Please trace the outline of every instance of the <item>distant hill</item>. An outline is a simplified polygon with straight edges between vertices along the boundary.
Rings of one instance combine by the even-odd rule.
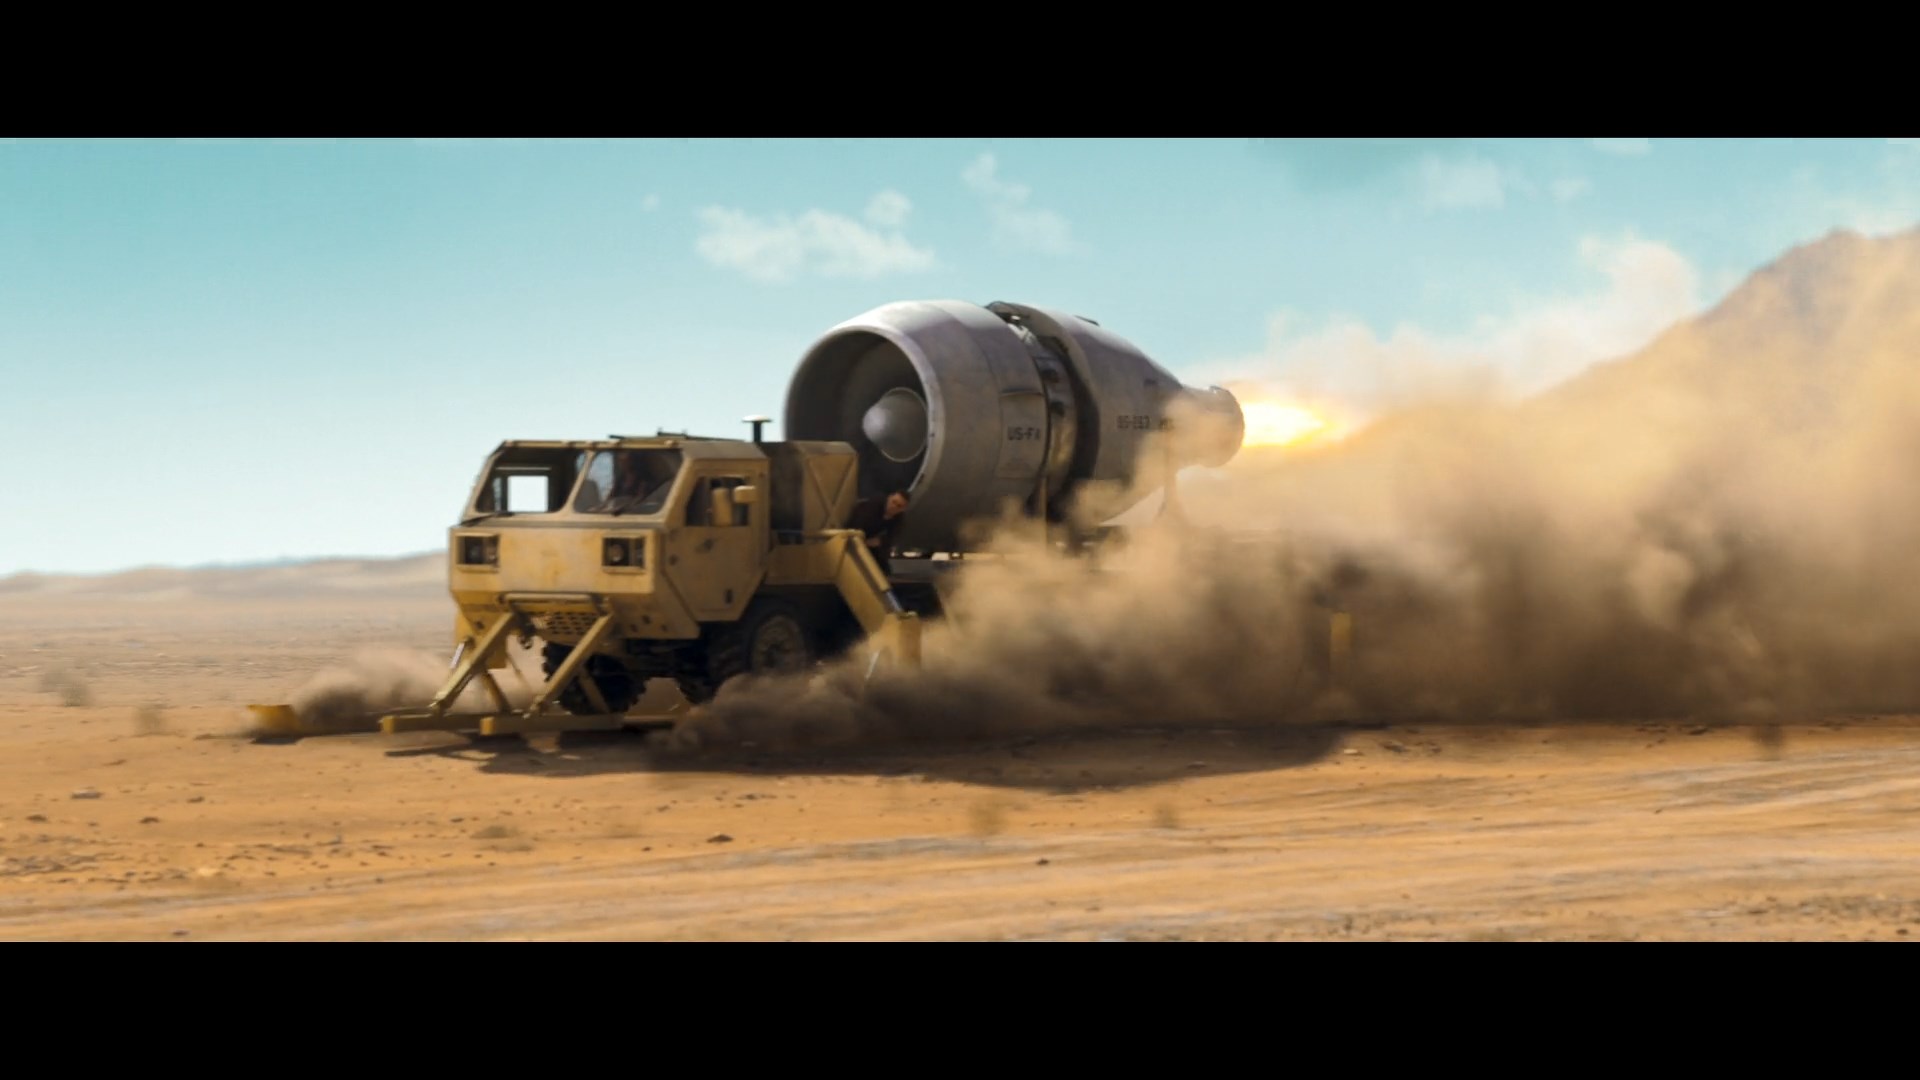
[[[446,585],[445,555],[441,551],[388,559],[323,559],[255,565],[184,568],[148,567],[98,575],[19,573],[0,578],[0,599],[10,596],[116,596],[129,599],[306,598],[384,593],[402,597],[443,595]]]
[[[1438,403],[1401,409],[1325,451],[1242,451],[1240,471],[1278,471],[1297,476],[1325,467],[1341,471],[1341,489],[1350,491],[1359,462],[1384,470],[1502,444],[1505,452],[1578,472],[1593,466],[1632,473],[1637,482],[1690,469],[1712,469],[1732,474],[1768,466],[1803,473],[1807,458],[1865,446],[1862,436],[1898,437],[1898,416],[1920,387],[1920,228],[1877,239],[1842,229],[1791,249],[1751,274],[1713,308],[1674,324],[1633,354],[1600,362],[1548,391],[1514,405]],[[1856,467],[1904,478],[1906,454],[1881,444],[1894,452]]]
[[[1596,365],[1541,398],[1544,404],[1585,408],[1602,401],[1624,404],[1654,386],[1663,392],[1734,405],[1793,430],[1842,419],[1833,409],[1845,398],[1867,390],[1861,380],[1877,377],[1874,368],[1892,364],[1901,370],[1887,373],[1904,384],[1920,354],[1920,228],[1879,239],[1843,229],[1792,249],[1748,277],[1712,309],[1672,327],[1635,355]]]

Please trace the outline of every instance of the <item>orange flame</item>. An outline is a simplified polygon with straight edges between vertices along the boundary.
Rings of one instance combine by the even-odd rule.
[[[1338,438],[1341,425],[1322,412],[1302,404],[1267,400],[1242,400],[1241,407],[1245,423],[1244,447],[1276,447],[1297,446]]]

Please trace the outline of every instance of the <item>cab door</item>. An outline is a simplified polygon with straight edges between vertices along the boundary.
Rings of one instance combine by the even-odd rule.
[[[671,530],[665,547],[668,576],[696,619],[710,621],[736,619],[744,610],[763,576],[769,532],[765,465],[736,462],[695,464],[682,495],[670,514]],[[714,520],[714,492],[720,488],[731,491],[744,486],[754,487],[756,496],[744,505],[734,505],[731,520]]]

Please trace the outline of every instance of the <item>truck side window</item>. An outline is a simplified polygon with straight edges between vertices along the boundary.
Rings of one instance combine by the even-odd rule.
[[[686,525],[691,526],[706,526],[715,524],[712,519],[712,493],[715,489],[740,487],[746,483],[746,478],[735,476],[700,477],[692,486],[686,513]],[[734,525],[750,525],[751,506],[734,506]]]
[[[696,480],[690,487],[690,494],[686,504],[685,521],[686,525],[692,527],[705,526],[710,524],[711,498],[710,493],[710,479],[703,477]]]
[[[738,526],[746,526],[751,524],[751,506],[737,504],[733,507],[734,513],[734,524]],[[728,487],[737,487],[744,486],[747,482],[746,477],[728,477],[723,480]]]

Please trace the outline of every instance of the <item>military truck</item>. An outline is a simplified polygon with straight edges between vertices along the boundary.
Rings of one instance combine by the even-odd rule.
[[[832,328],[808,349],[788,386],[784,441],[763,440],[760,416],[750,438],[697,437],[686,433],[580,441],[507,440],[491,453],[448,540],[456,651],[448,679],[430,704],[381,717],[382,730],[478,727],[481,733],[624,726],[650,680],[672,679],[687,702],[698,706],[740,674],[794,671],[859,646],[869,665],[918,662],[921,620],[941,617],[943,590],[981,539],[980,523],[1024,518],[1074,547],[1187,465],[1222,465],[1238,451],[1245,427],[1238,403],[1224,389],[1190,390],[1127,342],[1088,319],[1022,304],[910,301],[884,305]],[[885,574],[847,518],[857,499],[911,491],[891,575]],[[539,645],[545,679],[528,707],[514,711],[492,673],[510,665],[507,644]],[[486,717],[455,716],[449,706],[476,681],[496,708]],[[297,727],[284,705],[257,710]]]
[[[651,679],[672,679],[689,702],[702,704],[735,675],[797,670],[867,639],[895,641],[915,629],[900,624],[937,611],[937,593],[915,590],[919,611],[909,609],[870,553],[860,532],[844,527],[856,495],[856,450],[843,442],[764,442],[751,440],[664,434],[593,441],[506,441],[492,453],[450,540],[450,591],[457,607],[456,639],[485,658],[471,671],[496,695],[486,670],[504,667],[507,635],[540,639],[548,693],[574,716],[618,716],[633,708]]]

